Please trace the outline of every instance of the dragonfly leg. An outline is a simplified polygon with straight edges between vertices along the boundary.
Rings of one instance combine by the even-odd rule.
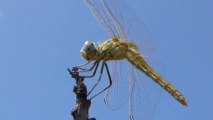
[[[100,81],[102,77],[104,67],[104,63],[103,61],[101,68],[100,76],[99,76],[98,80],[95,85],[94,85],[90,91],[87,96],[91,93],[98,84]]]
[[[88,68],[90,69],[85,69],[81,67],[87,65],[93,60],[90,60],[86,62],[86,63],[78,65],[73,68],[75,68],[79,69],[78,72],[87,72],[93,70],[93,69],[97,63],[99,61],[97,60],[93,63],[92,67]]]
[[[99,65],[100,61],[98,59],[90,69],[87,70],[90,71],[93,69],[94,69],[95,66],[95,69],[92,75],[88,76],[82,76],[85,78],[89,78],[94,77],[97,71],[97,69]]]
[[[78,69],[78,72],[87,72],[93,70],[95,66],[96,66],[99,61],[100,60],[96,60],[90,68],[88,69],[81,68],[81,66],[84,66],[90,63],[92,61],[89,61],[84,64],[83,64],[73,67],[74,68]]]
[[[75,67],[79,68],[88,64],[92,61],[90,60],[86,62],[86,63],[75,66]]]
[[[99,78],[97,82],[89,93],[88,96],[97,85],[100,81],[102,77],[104,65],[107,71],[107,74],[109,78],[109,85],[106,87],[101,91],[95,95],[90,98],[91,99],[92,99],[105,91],[110,87],[111,87],[112,83],[112,81],[108,67],[109,66],[105,63],[107,62],[103,62],[102,64],[100,77]]]
[[[79,68],[77,67],[73,67],[71,71],[68,67],[69,74],[70,72],[71,74],[73,70],[78,73],[81,72],[85,72],[92,71],[95,67],[95,69],[92,75],[88,76],[80,76],[84,78],[89,78],[94,77],[97,71],[98,65],[99,67],[100,60],[96,60],[93,64],[92,67],[91,67],[88,69]],[[80,69],[80,70],[79,71],[79,69]]]

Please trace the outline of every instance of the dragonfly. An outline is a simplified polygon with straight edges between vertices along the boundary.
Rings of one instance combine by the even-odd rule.
[[[161,91],[164,89],[166,91],[182,105],[187,106],[187,102],[182,94],[160,74],[162,70],[162,68],[152,56],[155,52],[152,37],[149,31],[144,23],[140,20],[123,0],[83,0],[100,23],[108,34],[110,39],[105,40],[100,44],[90,41],[86,41],[80,51],[81,55],[87,62],[83,64],[76,66],[82,71],[94,71],[92,75],[87,77],[94,77],[96,73],[100,63],[101,63],[100,76],[97,82],[89,93],[94,89],[101,80],[104,69],[106,69],[109,80],[109,85],[93,97],[98,95],[105,91],[106,91],[104,100],[111,110],[117,110],[123,106],[127,101],[129,108],[129,116],[131,120],[147,120],[151,119],[155,107],[158,102],[161,95]],[[92,66],[88,69],[81,68],[86,65],[92,62],[94,62]],[[108,62],[111,65],[108,68]]]

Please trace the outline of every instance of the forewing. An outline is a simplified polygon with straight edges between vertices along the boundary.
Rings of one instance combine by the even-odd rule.
[[[129,97],[127,93],[128,93],[128,65],[127,60],[123,60],[119,61],[109,61],[110,67],[110,73],[112,78],[112,82],[113,82],[111,87],[106,91],[105,97],[105,101],[108,106],[111,110],[117,110],[123,106],[128,100],[128,96]]]
[[[155,48],[152,37],[148,29],[144,23],[140,20],[130,8],[123,0],[101,0],[103,3],[104,7],[106,10],[112,22],[115,27],[116,32],[118,32],[117,38],[118,37],[128,41],[132,42],[137,45],[141,54],[146,56],[154,53],[155,52]]]
[[[107,33],[111,36],[117,36],[119,35],[117,30],[116,29],[115,25],[112,20],[104,6],[102,0],[84,0],[85,2],[88,6],[91,11],[96,18],[101,24]]]

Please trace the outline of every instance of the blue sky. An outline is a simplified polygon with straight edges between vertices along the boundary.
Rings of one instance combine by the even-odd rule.
[[[72,91],[74,82],[70,77],[67,71],[67,67],[75,66],[84,62],[79,53],[81,47],[85,40],[94,40],[97,42],[107,39],[107,35],[85,5],[82,0],[1,0],[0,3],[0,119],[3,120],[63,120],[71,120],[70,112],[75,102],[75,97]],[[157,46],[158,53],[166,68],[166,78],[174,85],[182,91],[187,99],[189,106],[184,108],[165,92],[162,95],[152,120],[188,120],[213,119],[212,114],[213,88],[212,76],[213,72],[213,46],[213,13],[213,2],[210,0],[157,0],[135,0],[128,3],[149,28]],[[92,105],[90,111],[90,116],[99,119],[105,120],[112,119],[123,119],[128,120],[127,106],[118,111],[110,111],[104,104],[102,94],[92,101]],[[87,84],[92,84],[88,81]]]

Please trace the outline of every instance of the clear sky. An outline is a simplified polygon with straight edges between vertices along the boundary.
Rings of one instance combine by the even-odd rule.
[[[1,0],[0,3],[0,120],[68,120],[72,119],[70,112],[75,102],[75,97],[72,91],[74,84],[67,71],[67,67],[75,66],[84,62],[79,53],[81,47],[85,40],[93,40],[100,42],[108,37],[102,28],[85,5],[82,0]],[[149,28],[156,44],[158,53],[166,68],[166,78],[174,85],[182,91],[187,99],[189,106],[184,108],[165,92],[163,93],[152,120],[209,120],[213,119],[212,111],[213,105],[212,82],[213,66],[212,62],[213,60],[213,13],[213,4],[212,0],[138,0],[134,0],[128,3]],[[117,119],[128,120],[127,106],[118,111],[110,111],[104,104],[102,94],[92,101],[92,105],[90,111],[90,116],[95,117],[99,120]]]

